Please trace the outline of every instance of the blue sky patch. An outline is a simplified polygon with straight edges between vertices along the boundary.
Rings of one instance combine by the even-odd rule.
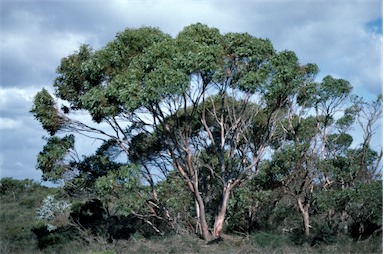
[[[383,21],[381,17],[380,19],[378,19],[371,21],[367,23],[366,24],[367,29],[372,32],[380,34],[384,33],[383,32],[382,27],[383,29]]]

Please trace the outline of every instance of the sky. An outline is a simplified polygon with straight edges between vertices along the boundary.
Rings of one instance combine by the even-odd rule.
[[[222,34],[230,32],[246,32],[257,37],[270,39],[276,50],[291,50],[296,53],[301,63],[316,63],[320,70],[318,80],[327,75],[348,80],[354,88],[352,92],[370,101],[382,92],[383,78],[383,69],[382,0],[239,0],[235,1],[223,0],[151,0],[138,0],[134,1],[112,0],[107,1],[91,0],[0,0],[1,20],[0,41],[0,58],[1,62],[0,83],[0,177],[41,180],[41,172],[36,169],[36,158],[46,142],[41,138],[48,135],[29,112],[31,108],[34,95],[44,87],[52,92],[52,85],[61,59],[75,52],[83,44],[89,44],[95,49],[99,49],[126,28],[138,28],[144,26],[156,27],[175,37],[185,26],[200,22],[219,29]],[[80,154],[90,154],[99,145],[84,139],[79,142],[78,149]],[[382,124],[380,123],[372,145],[376,148],[382,145]],[[358,141],[361,136],[357,130],[354,138]],[[90,119],[83,115],[82,119]]]

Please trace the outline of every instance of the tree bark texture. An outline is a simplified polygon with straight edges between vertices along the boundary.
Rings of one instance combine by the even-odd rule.
[[[202,233],[202,238],[206,241],[210,241],[212,238],[212,236],[210,232],[209,231],[208,225],[206,219],[205,207],[203,199],[200,194],[195,192],[195,200],[197,201],[199,210],[199,218],[198,218],[200,226]]]
[[[304,230],[306,238],[307,237],[309,237],[310,231],[309,208],[309,204],[303,204],[302,198],[300,196],[297,200],[297,203],[299,207],[302,217]]]
[[[214,225],[214,230],[213,234],[215,238],[219,238],[221,235],[223,227],[224,221],[226,215],[227,205],[229,200],[230,190],[231,192],[230,184],[227,184],[229,185],[225,188],[224,189],[223,193],[224,193],[221,207],[220,211],[217,217],[216,218]]]

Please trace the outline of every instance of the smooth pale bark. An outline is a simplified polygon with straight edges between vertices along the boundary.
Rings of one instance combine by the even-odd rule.
[[[215,238],[219,238],[221,234],[223,227],[224,221],[226,214],[227,206],[229,198],[230,193],[230,189],[228,186],[226,189],[225,187],[223,198],[221,209],[215,221],[214,228],[214,236]]]
[[[205,207],[204,202],[200,194],[195,192],[195,198],[198,204],[199,212],[199,221],[202,233],[202,238],[206,241],[210,241],[212,238],[212,236],[210,232],[209,231],[208,225],[206,219]]]
[[[202,231],[200,223],[200,210],[199,205],[196,199],[195,198],[195,202],[196,216],[197,220],[196,224],[195,233],[201,235],[202,235]]]
[[[212,237],[212,236],[209,231],[208,225],[206,220],[205,205],[202,197],[199,191],[197,178],[196,181],[190,181],[190,179],[188,175],[184,169],[180,164],[176,158],[175,160],[175,156],[172,150],[170,148],[169,153],[179,172],[181,176],[185,181],[189,190],[194,194],[195,201],[197,205],[196,205],[198,217],[198,222],[200,226],[202,233],[202,238],[206,241],[210,241]],[[196,174],[195,177],[197,177]]]
[[[347,221],[348,215],[346,211],[343,211],[341,215],[341,221],[343,226],[343,230],[344,232],[342,233],[347,234],[348,232],[348,225]]]
[[[309,237],[310,231],[309,214],[309,204],[303,204],[302,199],[298,197],[297,202],[298,205],[302,216],[304,229],[305,235],[307,237]]]
[[[259,155],[253,158],[253,162],[245,168],[235,181],[230,180],[223,189],[223,197],[222,201],[221,208],[217,217],[216,218],[214,225],[213,236],[215,238],[220,238],[222,231],[224,223],[229,199],[232,189],[236,187],[241,181],[246,173],[247,172],[253,168],[260,159],[264,151],[264,147],[260,147],[262,148],[259,148]]]

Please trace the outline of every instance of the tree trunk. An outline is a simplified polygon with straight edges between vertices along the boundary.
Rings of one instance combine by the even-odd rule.
[[[309,204],[303,204],[302,199],[299,197],[297,200],[298,205],[300,210],[303,221],[303,225],[306,238],[307,237],[309,237],[310,231],[309,214]]]
[[[197,220],[196,222],[195,233],[201,235],[202,235],[202,231],[200,221],[200,210],[199,205],[196,199],[195,198],[195,202],[196,216]]]
[[[194,194],[195,201],[196,203],[196,207],[198,210],[196,211],[197,215],[197,218],[200,229],[202,233],[201,235],[204,240],[209,242],[212,238],[212,236],[209,231],[208,226],[206,219],[205,206],[203,199],[199,191],[197,178],[197,174],[195,174],[195,180],[190,182],[190,178],[186,172],[175,157],[174,152],[170,149],[169,148],[169,153],[179,172],[181,176],[185,181],[189,190]]]
[[[341,217],[341,221],[343,226],[343,230],[344,232],[342,233],[347,234],[348,232],[348,225],[347,221],[348,215],[346,211],[342,211]]]
[[[210,232],[209,233],[208,225],[206,219],[205,207],[204,202],[200,194],[199,193],[195,193],[195,199],[198,205],[199,212],[198,210],[199,217],[198,218],[202,234],[203,235],[201,235],[204,240],[208,242],[209,241],[212,239],[212,236]]]
[[[230,190],[231,192],[230,184],[228,184],[228,185],[224,190],[223,198],[220,212],[216,218],[214,226],[214,230],[213,234],[215,238],[220,238],[222,232],[224,221],[226,214],[227,205],[229,200]]]

